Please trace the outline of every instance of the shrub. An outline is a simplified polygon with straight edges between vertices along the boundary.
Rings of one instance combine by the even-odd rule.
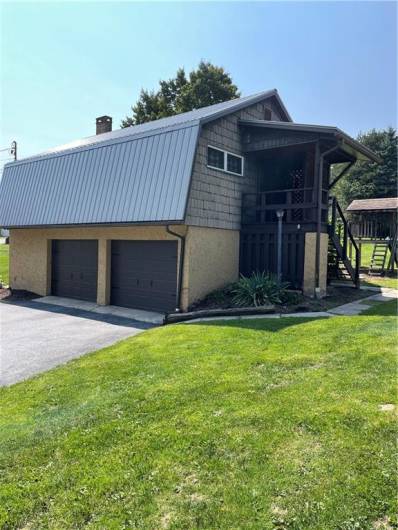
[[[243,306],[252,306],[256,307],[269,304],[281,304],[287,297],[287,289],[289,285],[286,281],[279,283],[276,276],[269,273],[261,272],[255,272],[249,277],[241,276],[240,280],[233,286],[233,300],[236,305]]]
[[[221,288],[216,290],[212,292],[206,296],[205,301],[210,304],[217,306],[223,306],[227,305],[227,306],[231,303],[231,299],[233,295],[233,291],[235,284],[229,284]]]

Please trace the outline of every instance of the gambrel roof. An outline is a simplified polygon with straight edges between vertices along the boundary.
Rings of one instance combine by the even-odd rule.
[[[291,119],[275,89],[254,95],[236,99],[147,123],[82,139],[6,165],[0,185],[0,226],[11,227],[61,225],[112,224],[146,222],[180,222],[184,220],[190,181],[198,137],[201,125],[271,97],[276,99],[286,120]]]

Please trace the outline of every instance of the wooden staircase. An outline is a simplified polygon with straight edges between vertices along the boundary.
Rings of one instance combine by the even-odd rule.
[[[354,283],[355,287],[360,288],[360,282],[359,274],[360,266],[360,251],[352,235],[342,210],[335,197],[330,197],[331,221],[328,227],[329,240],[328,263],[328,281],[335,280],[345,282]],[[352,261],[348,255],[348,244],[352,245],[353,253]]]

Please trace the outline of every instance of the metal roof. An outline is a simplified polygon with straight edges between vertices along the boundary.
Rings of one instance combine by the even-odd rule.
[[[26,226],[119,223],[158,221],[176,221],[183,220],[199,125],[191,125],[147,136],[125,138],[123,142],[99,144],[86,148],[8,166],[4,172],[0,190],[0,225],[9,227]]]
[[[183,221],[185,212],[196,146],[201,125],[270,97],[277,99],[287,119],[291,119],[275,89],[254,95],[236,99],[147,123],[86,138],[58,147],[37,155],[6,164],[0,186],[0,226],[11,227],[58,225]]]
[[[161,130],[192,124],[192,122],[199,122],[202,124],[219,118],[223,116],[269,97],[275,97],[288,120],[292,120],[277,92],[275,89],[253,95],[235,99],[183,113],[141,124],[113,131],[76,140],[72,142],[58,146],[36,155],[22,159],[21,160],[30,160],[47,156],[74,149],[87,147],[95,144],[116,141],[120,141],[132,136],[147,134],[152,134]]]
[[[352,201],[348,207],[347,206],[347,211],[367,211],[390,210],[398,210],[398,197],[393,197],[391,198],[384,198],[370,199],[356,200]]]
[[[342,142],[342,149],[346,146],[355,152],[356,158],[381,163],[382,161],[379,156],[362,144],[348,135],[338,128],[334,126],[313,125],[307,124],[302,124],[287,122],[269,121],[268,120],[252,120],[239,120],[242,125],[289,131],[308,133],[316,133],[320,134],[331,135]]]

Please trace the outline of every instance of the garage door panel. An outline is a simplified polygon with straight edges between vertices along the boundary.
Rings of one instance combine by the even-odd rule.
[[[174,310],[176,303],[177,273],[177,242],[163,241],[112,241],[111,280],[111,301],[113,305],[162,311]]]
[[[95,302],[97,298],[98,255],[98,242],[94,240],[53,240],[52,245],[52,294],[59,296],[73,298]]]

